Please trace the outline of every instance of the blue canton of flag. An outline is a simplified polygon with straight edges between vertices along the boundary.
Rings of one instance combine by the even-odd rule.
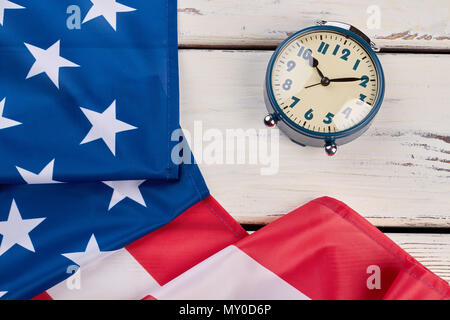
[[[174,145],[169,135],[178,125],[178,81],[176,17],[171,11],[176,10],[176,1],[162,0],[59,0],[43,1],[21,0],[0,0],[0,183],[6,184],[137,179],[177,179],[179,169],[170,159],[170,151]]]
[[[175,165],[171,160],[171,153],[177,142],[170,139],[173,130],[178,129],[178,81],[176,15],[176,1],[168,0],[149,1],[145,0],[0,0],[0,184],[0,299],[29,299],[59,283],[91,262],[125,246],[166,224],[209,194],[196,164]]]

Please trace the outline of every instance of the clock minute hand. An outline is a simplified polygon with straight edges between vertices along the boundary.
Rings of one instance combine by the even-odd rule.
[[[351,77],[347,77],[345,78],[336,78],[328,80],[331,82],[350,82],[364,80],[361,78]]]
[[[339,78],[329,79],[325,77],[326,78],[323,78],[321,82],[311,85],[304,87],[305,89],[319,85],[327,86],[332,82],[351,82],[364,80],[361,78],[351,77],[343,78]]]

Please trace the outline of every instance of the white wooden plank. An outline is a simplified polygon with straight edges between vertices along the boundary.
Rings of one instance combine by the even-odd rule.
[[[400,234],[387,234],[391,239],[420,262],[426,267],[446,281],[450,282],[450,234],[414,234],[402,233]]]
[[[179,2],[179,15],[180,45],[185,46],[239,46],[243,47],[266,46],[274,47],[290,34],[313,24],[316,20],[341,21],[355,25],[377,42],[383,49],[417,49],[450,50],[450,2],[446,0],[423,1],[415,0],[347,0],[343,2],[339,0],[245,0],[184,0]],[[374,5],[380,9],[380,25],[371,23],[373,17],[372,10]]]
[[[261,165],[242,165],[200,164],[211,192],[226,209],[242,223],[266,223],[317,197],[325,195],[332,196],[345,202],[378,226],[450,226],[450,133],[448,105],[450,100],[449,75],[443,70],[450,70],[450,56],[430,54],[382,54],[380,58],[384,66],[387,82],[385,102],[371,128],[359,139],[339,148],[338,154],[332,158],[325,156],[323,149],[303,148],[290,142],[283,134],[280,138],[280,168],[278,174],[269,176],[260,175]],[[272,52],[268,51],[232,51],[180,50],[181,99],[182,127],[193,134],[195,121],[202,121],[204,131],[212,128],[224,133],[229,128],[264,129],[262,119],[266,112],[263,100],[263,82],[266,66]]]

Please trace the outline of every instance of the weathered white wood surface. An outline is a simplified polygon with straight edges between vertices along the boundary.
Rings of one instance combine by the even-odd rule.
[[[203,46],[216,47],[220,46],[235,47],[276,46],[289,35],[305,27],[313,25],[316,20],[333,20],[346,22],[355,25],[377,42],[383,49],[402,49],[411,50],[415,49],[440,50],[450,51],[450,1],[446,0],[423,1],[419,0],[327,0],[320,1],[313,0],[182,0],[178,3],[180,42],[181,46]],[[375,15],[367,13],[374,5],[380,8],[380,23],[379,27],[370,23]]]
[[[450,283],[450,234],[405,234],[385,234],[420,262],[426,267]]]
[[[282,133],[280,139],[280,166],[278,175],[260,176],[261,165],[240,165],[200,164],[211,192],[224,207],[242,223],[266,223],[319,196],[327,195],[342,200],[378,226],[429,226],[450,227],[450,93],[449,86],[450,55],[424,54],[381,54],[380,58],[385,70],[387,85],[385,101],[371,128],[359,139],[339,148],[337,155],[333,158],[327,157],[322,149],[300,147],[292,143]],[[213,128],[225,133],[226,129],[239,128],[246,130],[250,128],[263,129],[262,119],[266,112],[263,100],[263,81],[267,63],[272,52],[260,51],[180,50],[181,101],[182,127],[193,134],[194,121],[202,121],[204,131]]]

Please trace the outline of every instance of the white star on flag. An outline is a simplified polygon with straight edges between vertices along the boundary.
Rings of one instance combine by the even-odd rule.
[[[112,197],[109,206],[108,211],[112,208],[118,203],[124,199],[129,198],[145,207],[146,207],[145,201],[138,187],[147,180],[130,180],[128,181],[103,181],[103,183],[114,189]]]
[[[8,291],[0,291],[0,298],[4,296],[7,292]]]
[[[10,1],[6,0],[0,0],[0,25],[3,25],[4,21],[4,13],[5,9],[25,9],[25,7],[18,5]]]
[[[0,130],[19,125],[22,123],[3,117],[4,108],[6,99],[5,97],[1,102],[0,100]]]
[[[6,221],[0,221],[0,233],[3,237],[0,247],[0,256],[1,256],[16,244],[17,244],[30,251],[35,252],[33,244],[30,238],[29,233],[47,218],[24,219],[23,220],[21,216],[17,206],[15,200],[13,199],[10,210],[8,220]]]
[[[82,111],[92,125],[92,127],[86,136],[80,144],[84,144],[98,139],[102,139],[114,155],[116,154],[116,134],[125,131],[137,129],[137,127],[132,126],[126,123],[116,119],[116,101],[114,100],[110,106],[102,113],[100,113],[87,109],[81,107]]]
[[[66,253],[62,255],[77,264],[81,269],[91,264],[91,263],[99,261],[115,252],[116,251],[102,251],[100,250],[96,239],[93,233],[90,239],[85,250],[80,252]]]
[[[61,183],[61,182],[53,180],[54,163],[55,159],[54,159],[48,163],[40,172],[41,173],[36,174],[32,172],[16,166],[17,169],[22,178],[24,179],[27,184],[48,184]]]
[[[60,41],[58,40],[57,42],[45,50],[35,46],[25,43],[25,45],[30,52],[36,60],[32,66],[26,78],[28,79],[42,73],[46,73],[47,75],[59,90],[59,69],[63,67],[80,67],[80,66],[60,56]]]
[[[84,24],[89,21],[98,17],[103,16],[111,26],[115,31],[116,29],[117,13],[122,12],[126,12],[135,11],[136,9],[124,5],[116,2],[116,0],[90,0],[93,4],[83,21]]]

